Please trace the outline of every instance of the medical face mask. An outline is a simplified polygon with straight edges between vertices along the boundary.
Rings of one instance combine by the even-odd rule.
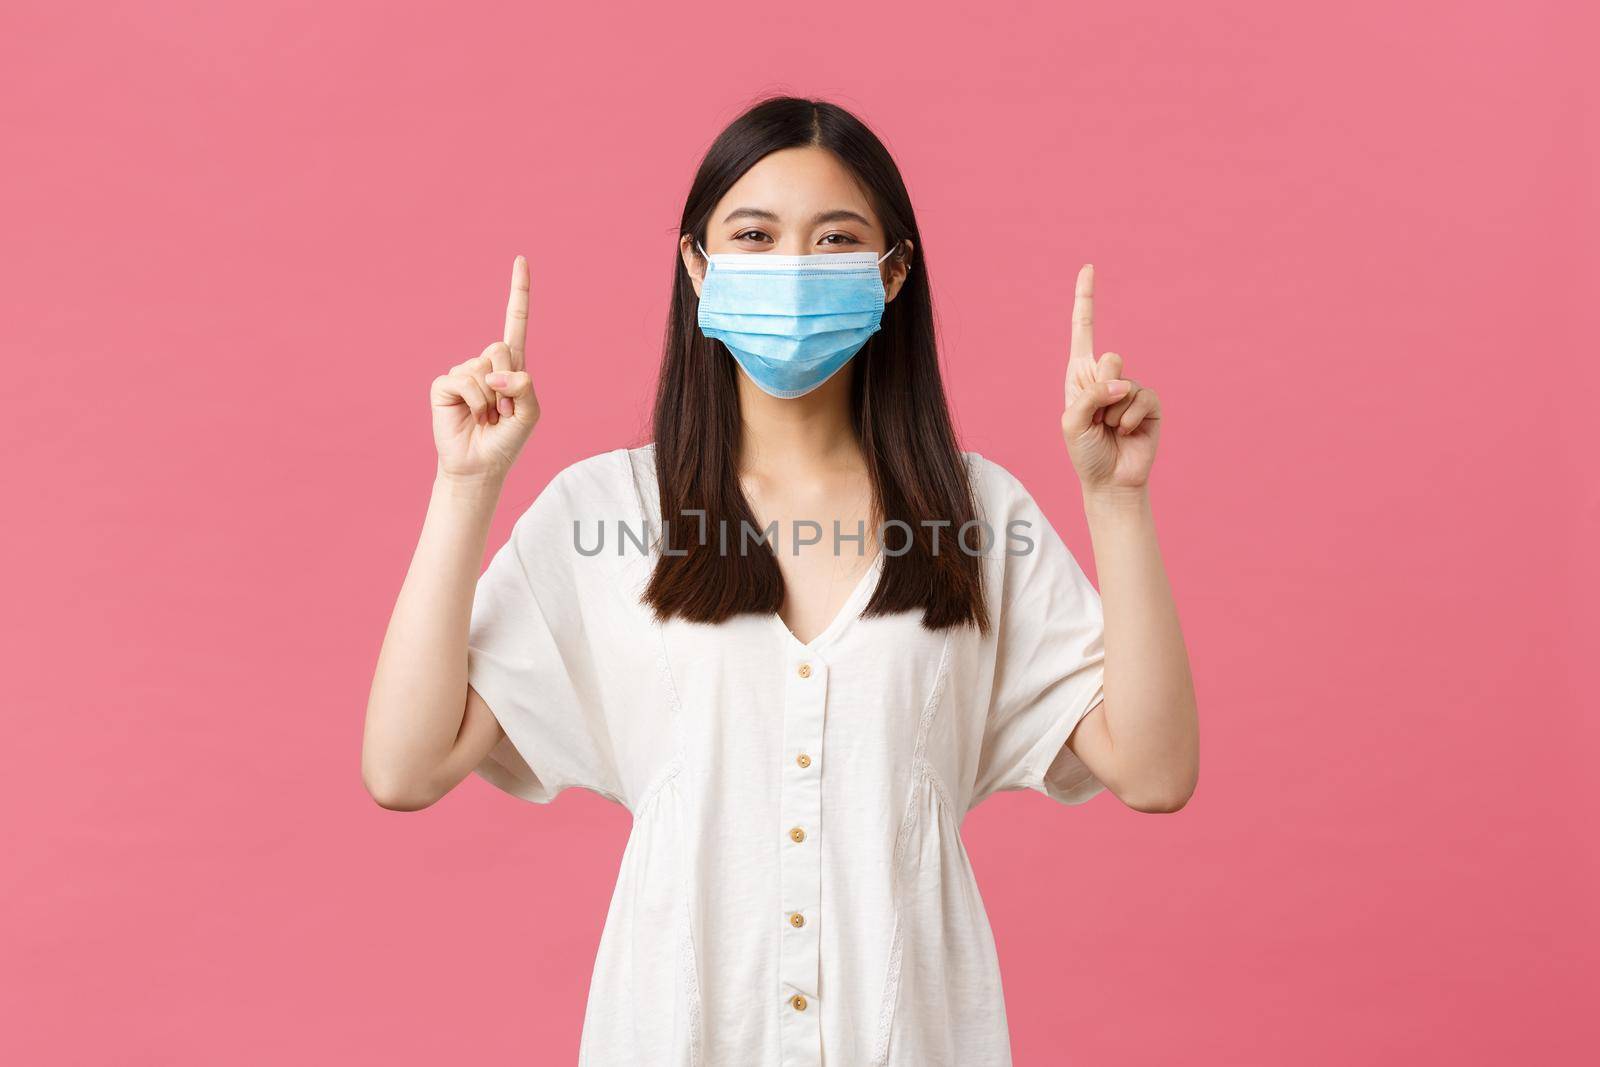
[[[876,257],[871,253],[824,253],[796,256],[740,253],[708,255],[700,248],[708,264],[702,286],[697,321],[704,336],[721,341],[756,385],[774,398],[796,398],[816,389],[841,369],[880,327],[885,293],[879,266],[896,248]]]

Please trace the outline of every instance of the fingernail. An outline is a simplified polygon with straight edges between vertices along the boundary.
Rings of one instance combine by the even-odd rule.
[[[508,384],[507,379],[507,375],[503,372],[495,372],[486,376],[486,380],[489,385],[494,388],[503,388]]]
[[[1129,385],[1127,381],[1123,380],[1112,380],[1108,385],[1108,392],[1111,397],[1115,398],[1120,397],[1128,391]]]
[[[504,397],[499,397],[497,403],[497,410],[501,416],[509,416],[512,414],[511,407],[511,399]]]

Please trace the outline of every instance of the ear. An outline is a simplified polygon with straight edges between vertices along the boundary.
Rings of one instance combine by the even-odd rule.
[[[911,259],[914,248],[914,243],[907,239],[902,239],[896,251],[884,264],[889,273],[886,283],[885,303],[892,301],[900,290],[909,274],[911,267]]]
[[[680,256],[698,297],[701,293],[707,262],[699,253],[692,235],[685,234],[680,236]]]

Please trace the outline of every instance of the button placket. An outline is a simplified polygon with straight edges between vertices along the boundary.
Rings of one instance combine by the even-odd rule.
[[[774,993],[782,1016],[782,1064],[786,1067],[821,1067],[820,1013],[816,1007],[820,970],[819,912],[821,877],[821,774],[823,767],[823,735],[828,679],[828,665],[809,650],[792,656],[788,662],[783,729],[783,749],[788,755],[780,771],[780,806],[784,839],[780,853],[781,911],[773,920],[782,924],[779,936],[779,989]]]

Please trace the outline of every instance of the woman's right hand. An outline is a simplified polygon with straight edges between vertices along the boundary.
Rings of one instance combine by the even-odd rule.
[[[528,262],[520,255],[515,258],[503,339],[488,346],[480,355],[455,366],[433,381],[430,393],[433,429],[441,474],[453,477],[502,477],[510,469],[538,419],[539,408],[529,375],[525,370],[525,347],[530,285]]]

